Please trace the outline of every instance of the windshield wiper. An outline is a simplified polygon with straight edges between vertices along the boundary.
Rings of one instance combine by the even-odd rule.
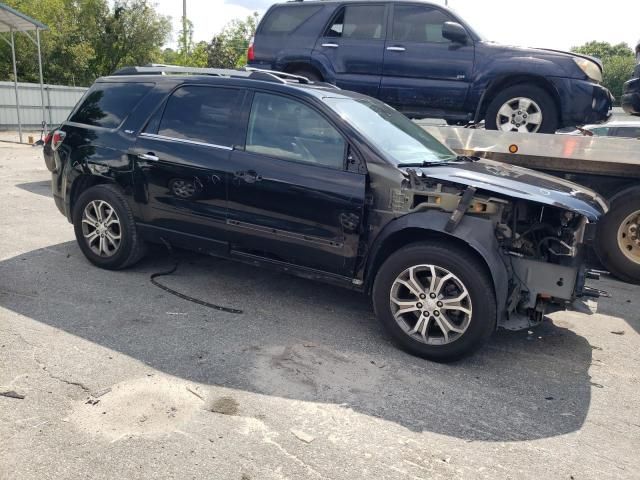
[[[423,167],[436,166],[449,165],[461,162],[474,162],[479,160],[478,157],[459,155],[448,160],[434,161],[411,162],[403,163],[398,164],[398,167]]]

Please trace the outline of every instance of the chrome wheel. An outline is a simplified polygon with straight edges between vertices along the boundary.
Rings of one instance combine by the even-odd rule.
[[[617,237],[618,241],[618,245],[620,249],[627,258],[633,262],[640,264],[640,211],[636,211],[629,215],[621,224],[619,228]]]
[[[121,228],[119,219],[113,207],[103,200],[94,200],[87,204],[83,212],[82,219],[82,232],[87,244],[96,255],[103,257],[111,257],[117,252],[121,242]]]
[[[393,317],[406,334],[418,341],[430,345],[443,345],[453,342],[463,335],[469,326],[472,316],[472,308],[471,299],[467,289],[461,280],[452,273],[445,269],[434,265],[416,265],[405,270],[397,277],[392,285],[390,293],[390,304]]]
[[[502,105],[497,114],[496,119],[496,124],[501,131],[508,131],[530,133],[534,133],[538,131],[542,125],[543,119],[542,111],[538,104],[530,98],[522,97],[518,97],[509,100]]]

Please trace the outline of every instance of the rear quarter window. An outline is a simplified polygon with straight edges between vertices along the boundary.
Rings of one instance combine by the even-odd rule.
[[[320,5],[301,5],[299,6],[283,6],[274,8],[263,21],[259,31],[260,34],[269,35],[282,35],[291,33],[322,8]]]
[[[99,83],[94,85],[83,100],[81,104],[68,120],[71,122],[106,128],[117,128],[144,96],[153,88],[153,84],[137,83]]]

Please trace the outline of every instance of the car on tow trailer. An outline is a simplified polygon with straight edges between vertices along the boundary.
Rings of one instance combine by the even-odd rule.
[[[246,54],[249,66],[283,71],[330,83],[380,99],[411,118],[444,118],[451,124],[483,123],[491,130],[550,133],[562,128],[602,122],[611,115],[612,95],[602,84],[603,67],[600,61],[592,57],[561,51],[500,45],[486,40],[457,14],[444,6],[418,0],[319,0],[275,3],[264,15]]]
[[[126,68],[96,81],[63,124],[53,134],[44,147],[45,162],[52,171],[53,196],[58,209],[73,224],[78,245],[89,261],[101,268],[118,269],[132,266],[144,255],[146,243],[161,242],[319,280],[371,294],[375,314],[395,342],[410,353],[438,361],[450,361],[472,352],[485,342],[496,328],[525,329],[541,321],[545,313],[568,306],[581,297],[596,297],[598,292],[585,286],[586,272],[582,257],[583,245],[591,240],[595,223],[607,210],[606,202],[592,191],[554,177],[515,166],[458,155],[394,109],[373,98],[278,72],[150,66]]]

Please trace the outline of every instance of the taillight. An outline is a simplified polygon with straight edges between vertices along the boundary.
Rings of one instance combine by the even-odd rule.
[[[63,142],[66,136],[66,132],[60,130],[56,130],[55,132],[54,130],[52,137],[51,146],[53,150],[57,150],[58,148]]]
[[[49,143],[52,137],[52,133],[50,132],[48,133],[47,133],[44,139],[44,142],[43,142],[45,145]]]
[[[247,52],[247,61],[250,62],[254,60],[255,59],[254,44],[254,38],[252,37],[250,41],[249,46]]]

